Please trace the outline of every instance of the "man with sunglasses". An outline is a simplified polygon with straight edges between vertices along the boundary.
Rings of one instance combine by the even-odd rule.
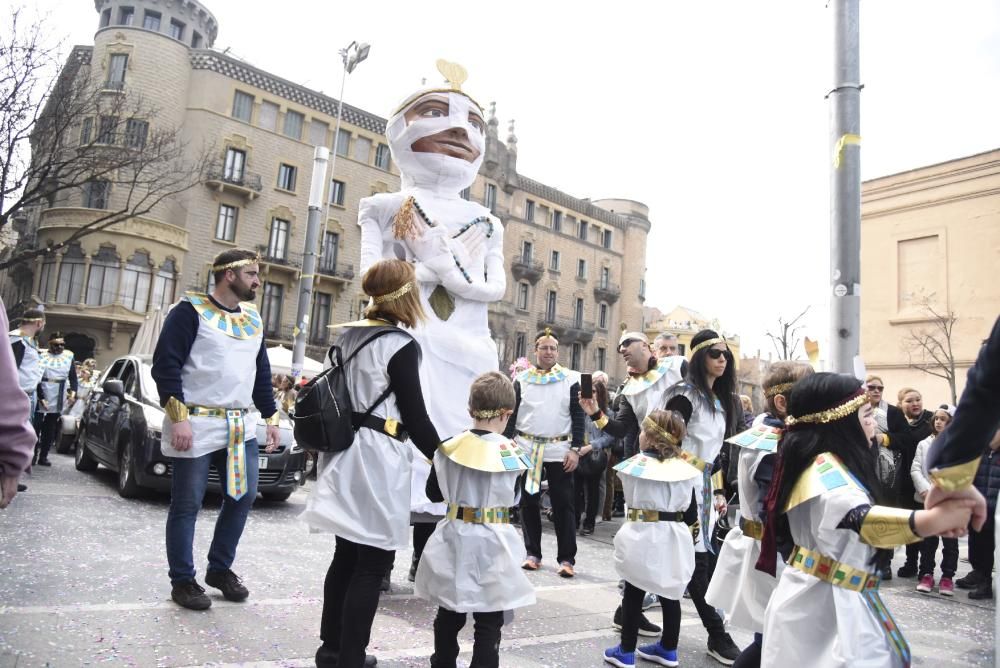
[[[78,388],[78,382],[74,362],[74,354],[65,348],[65,341],[61,333],[53,332],[48,339],[49,349],[40,353],[40,363],[43,371],[42,382],[46,399],[38,401],[39,429],[39,440],[36,454],[38,466],[52,466],[47,455],[56,438],[62,412],[73,404]]]

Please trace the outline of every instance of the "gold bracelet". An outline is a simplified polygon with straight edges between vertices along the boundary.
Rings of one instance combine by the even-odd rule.
[[[280,411],[276,410],[271,416],[265,419],[265,424],[268,426],[280,426]]]
[[[910,516],[915,511],[885,506],[875,505],[870,508],[863,521],[860,532],[861,541],[876,548],[888,548],[919,541],[921,537],[910,528]]]
[[[172,395],[164,407],[164,409],[171,422],[176,423],[184,421],[188,419],[189,415],[188,407]]]
[[[601,417],[594,421],[595,426],[602,431],[605,428],[609,421],[609,419],[606,415],[602,414]]]

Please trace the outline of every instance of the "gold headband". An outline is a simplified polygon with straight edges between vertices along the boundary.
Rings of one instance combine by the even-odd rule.
[[[650,431],[665,440],[671,445],[678,445],[680,441],[677,437],[663,429],[660,425],[655,422],[651,417],[647,416],[642,423],[643,430]]]
[[[395,291],[382,295],[372,297],[373,304],[381,304],[385,302],[394,300],[399,298],[411,291],[413,284],[412,282],[407,282]]]
[[[260,256],[258,255],[254,257],[238,260],[221,265],[212,265],[212,271],[213,273],[230,269],[235,269],[253,264],[259,264],[260,260]]]
[[[842,404],[830,409],[796,418],[792,416],[786,417],[786,424],[790,426],[804,424],[825,424],[845,418],[857,412],[863,405],[869,401],[866,393],[859,389],[857,394]]]
[[[702,342],[693,347],[691,351],[692,356],[700,350],[707,347],[720,343],[727,344],[728,348],[728,343],[724,337],[715,337]]]
[[[41,317],[37,317],[39,318],[21,318],[21,322],[22,324],[38,322],[43,322],[45,318]]]
[[[793,387],[794,382],[788,382],[775,385],[765,389],[765,397],[773,397],[779,394],[783,394]]]
[[[492,419],[503,415],[510,409],[498,408],[497,409],[483,410],[471,411],[472,416],[477,419]]]

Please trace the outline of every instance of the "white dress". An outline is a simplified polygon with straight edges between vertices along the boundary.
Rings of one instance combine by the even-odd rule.
[[[730,530],[720,550],[714,573],[705,596],[706,601],[714,607],[724,610],[728,621],[736,627],[762,633],[766,607],[778,581],[776,577],[755,568],[760,555],[761,544],[759,539],[744,534],[739,525]],[[738,465],[739,509],[742,520],[760,523],[761,491],[754,479],[759,465],[766,457],[775,455],[782,430],[759,425],[729,439],[730,443],[740,446]],[[778,559],[777,574],[779,578],[785,564]]]
[[[762,666],[797,666],[807,662],[810,668],[879,668],[904,666],[904,662],[893,648],[882,624],[870,607],[864,594],[836,586],[791,566],[786,566],[766,609]],[[810,490],[799,497],[811,497],[786,510],[792,536],[796,545],[812,550],[852,567],[870,572],[875,548],[862,542],[858,533],[848,528],[837,528],[847,513],[855,507],[873,503],[868,494],[832,455],[826,454],[817,458],[812,467],[802,475],[796,489]],[[823,460],[835,464],[826,476],[820,469]]]
[[[439,522],[426,544],[416,574],[415,595],[454,612],[488,612],[512,609],[535,604],[534,589],[520,566],[526,555],[522,537],[512,525],[505,523],[475,523],[445,518]],[[516,479],[528,466],[524,453],[512,442],[499,434],[478,435],[466,432],[441,445],[433,459],[439,485],[446,502],[469,508],[509,508],[516,503]]]
[[[532,365],[516,377],[520,390],[520,401],[517,414],[516,431],[543,438],[561,438],[557,441],[537,444],[531,439],[515,434],[515,440],[534,462],[536,447],[543,448],[541,461],[547,463],[562,462],[570,448],[572,436],[572,419],[570,409],[570,388],[580,382],[580,373],[557,364],[545,373]]]
[[[637,588],[670,599],[679,600],[692,577],[695,566],[693,538],[688,525],[677,521],[625,521],[614,537],[614,562],[618,575]],[[622,482],[625,500],[629,510],[648,510],[672,512],[684,512],[691,506],[692,492],[700,486],[701,473],[695,468],[677,458],[660,461],[642,452],[615,467]]]
[[[330,532],[354,542],[387,550],[405,549],[409,542],[410,487],[410,466],[414,447],[375,430],[363,428],[356,431],[354,443],[345,450],[324,456],[312,493],[300,518],[315,530]],[[345,376],[351,380],[350,391],[355,406],[370,406],[389,386],[387,366],[391,358],[412,339],[400,332],[383,335],[364,347],[345,366]],[[382,418],[401,419],[394,394],[390,393],[374,413]]]

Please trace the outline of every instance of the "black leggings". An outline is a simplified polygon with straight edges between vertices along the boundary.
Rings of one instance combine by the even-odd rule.
[[[424,548],[429,538],[433,533],[436,527],[436,523],[430,522],[415,522],[412,529],[413,543],[413,563],[418,564]]]
[[[499,646],[503,621],[503,611],[473,613],[474,623],[474,639],[473,654],[469,668],[499,668]],[[434,654],[431,658],[431,668],[456,668],[456,661],[459,653],[458,634],[467,622],[467,613],[459,613],[440,607],[434,622]]]
[[[710,553],[695,551],[695,569],[688,587],[688,591],[704,626],[710,636],[717,633],[725,632],[723,621],[716,610],[704,600],[708,584],[714,572],[716,555]]]
[[[583,516],[582,524],[586,529],[595,527],[600,483],[603,476],[603,472],[597,475],[587,476],[574,472],[575,481],[576,497],[575,515],[578,527],[581,522],[581,515]]]
[[[642,604],[646,593],[626,581],[625,585],[622,609],[621,647],[626,653],[635,651],[637,640],[639,620],[642,613]],[[659,596],[662,612],[662,633],[660,644],[664,649],[673,650],[678,647],[681,616],[680,601],[669,599]]]
[[[339,653],[338,668],[363,668],[366,648],[370,640],[371,630],[379,599],[382,577],[392,568],[395,552],[353,542],[338,536],[336,540],[335,552],[325,580],[320,634],[324,647]]]

